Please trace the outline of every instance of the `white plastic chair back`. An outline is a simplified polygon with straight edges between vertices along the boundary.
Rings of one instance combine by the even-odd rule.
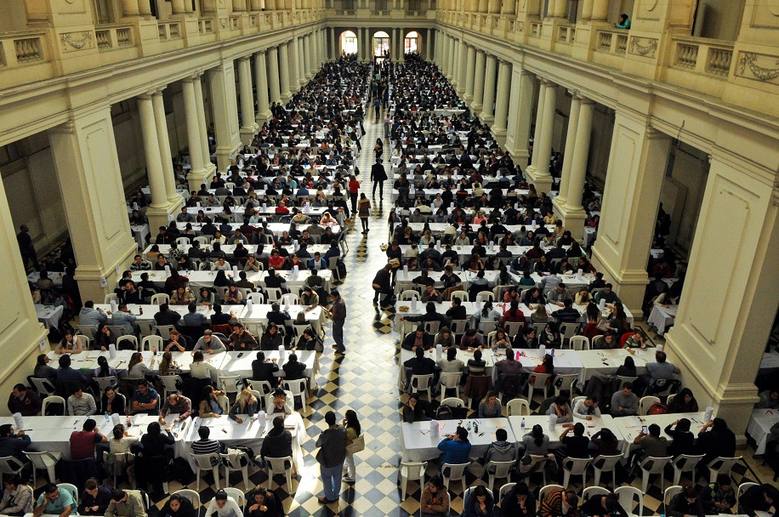
[[[415,290],[404,290],[399,297],[400,301],[414,301],[412,300],[420,301],[420,293]]]
[[[224,489],[228,497],[232,497],[240,508],[244,507],[246,503],[246,497],[243,491],[237,488],[231,487],[226,487]]]
[[[106,376],[104,377],[94,377],[95,382],[97,383],[100,390],[102,393],[108,386],[113,387],[118,384],[118,380],[116,376]]]
[[[607,495],[611,493],[608,489],[600,486],[590,486],[585,488],[582,492],[582,501],[585,502],[590,498],[594,496]]]
[[[532,402],[535,389],[536,390],[542,390],[543,393],[546,394],[547,385],[549,380],[552,376],[552,374],[541,373],[537,373],[531,372],[530,378],[531,382],[528,382],[528,395],[527,400]]]
[[[75,485],[68,483],[58,483],[57,485],[58,489],[68,491],[73,497],[74,501],[78,504],[78,490]]]
[[[271,303],[280,301],[282,294],[281,288],[272,288],[266,287],[265,290],[268,296],[268,303]]]
[[[629,485],[623,485],[615,489],[614,493],[618,498],[619,503],[628,515],[643,515],[643,506],[644,508],[643,494],[640,489]],[[638,498],[638,510],[634,510],[634,500]]]
[[[646,493],[648,487],[650,476],[654,474],[659,474],[661,482],[661,492],[664,486],[664,467],[674,459],[670,456],[666,457],[658,457],[648,456],[642,461],[640,465],[642,472],[642,492]]]
[[[562,466],[564,474],[564,480],[563,484],[567,489],[571,476],[581,476],[583,480],[583,485],[586,486],[586,472],[591,460],[590,458],[585,458],[565,457],[562,462]]]
[[[0,478],[4,474],[14,475],[20,473],[24,467],[24,463],[17,458],[13,456],[8,456],[4,457],[0,457]]]
[[[569,339],[570,347],[574,350],[590,350],[590,344],[589,339],[585,336],[574,336]]]
[[[461,290],[455,290],[457,291],[452,291],[450,294],[449,300],[453,302],[454,298],[458,298],[461,302],[465,302],[469,301],[469,297],[467,291]]]
[[[465,407],[465,403],[460,398],[454,397],[449,397],[442,400],[440,404],[441,406],[445,406],[453,408],[461,408]]]
[[[178,246],[183,246],[181,247],[188,246],[190,243],[190,238],[186,236],[182,236],[175,239]]]
[[[562,374],[560,375],[556,375],[553,383],[556,397],[557,395],[558,397],[561,391],[566,390],[570,393],[573,393],[573,387],[577,382],[580,374]]]
[[[498,502],[504,498],[516,485],[517,484],[513,482],[509,482],[504,484],[500,487],[500,488],[498,492]]]
[[[441,397],[443,400],[448,390],[455,390],[455,397],[459,398],[459,391],[460,381],[462,377],[462,372],[441,372],[439,378]]]
[[[542,474],[544,486],[546,483],[545,466],[548,459],[547,455],[536,455],[530,454],[529,456],[531,461],[527,464],[520,462],[519,471],[522,474],[530,474],[539,472]]]
[[[468,320],[452,320],[450,323],[450,329],[452,333],[456,336],[460,336],[464,334],[467,328]]]
[[[56,389],[50,380],[46,378],[41,378],[29,376],[28,379],[32,385],[33,389],[40,395],[50,395],[56,393]]]
[[[169,303],[170,299],[169,295],[165,293],[157,293],[152,296],[150,301],[152,305],[160,305],[165,303]]]
[[[46,396],[42,401],[41,413],[43,416],[47,416],[47,407],[52,404],[61,404],[63,408],[63,415],[67,415],[67,405],[65,400],[63,397],[55,395]]]
[[[40,452],[24,451],[24,455],[30,460],[33,468],[33,486],[37,486],[37,471],[42,470],[47,471],[49,482],[54,484],[56,480],[55,466],[61,457],[61,453],[57,452]]]
[[[122,343],[127,342],[131,343],[133,350],[138,351],[138,341],[136,336],[132,335],[121,335],[116,340],[116,348],[121,350],[124,346],[120,346]]]
[[[739,484],[736,492],[736,511],[738,512],[740,507],[739,506],[739,502],[742,495],[749,489],[754,486],[761,486],[757,483],[753,482],[744,482]]]
[[[85,334],[77,334],[73,336],[75,342],[79,345],[82,350],[87,350],[90,348],[89,344],[91,339],[93,339],[94,335],[90,336]]]
[[[197,482],[196,487],[199,491],[200,487],[200,475],[201,471],[210,471],[213,473],[214,481],[216,488],[220,489],[219,478],[219,467],[221,463],[220,453],[212,453],[210,454],[191,454],[196,468]]]
[[[440,327],[440,321],[436,320],[431,320],[424,322],[424,328],[426,333],[431,334],[435,334],[439,331]]]
[[[544,500],[544,497],[547,492],[554,490],[564,490],[563,486],[556,484],[552,484],[546,485],[546,484],[540,488],[538,496],[538,500],[540,501]]]
[[[160,378],[163,384],[164,390],[164,396],[167,397],[171,393],[178,392],[179,390],[178,385],[184,382],[180,375],[161,375]]]
[[[664,493],[663,502],[665,508],[668,508],[673,498],[678,494],[682,493],[683,487],[678,485],[674,485],[665,489]]]
[[[465,472],[470,463],[454,464],[444,463],[441,467],[441,471],[445,487],[448,491],[449,487],[450,481],[460,481],[463,485],[463,489],[465,489]]]
[[[420,485],[423,484],[427,462],[415,462],[401,461],[399,471],[401,490],[401,499],[403,502],[406,498],[408,485],[407,485],[408,481],[420,481]]]
[[[164,341],[162,337],[158,335],[150,335],[142,338],[141,345],[141,351],[150,351],[154,350],[162,352],[164,347]]]
[[[266,457],[265,458],[268,470],[268,489],[272,489],[272,484],[276,475],[284,475],[287,483],[287,489],[290,493],[292,490],[292,476],[293,460],[292,456],[280,457]]]
[[[616,488],[616,466],[623,457],[620,453],[617,455],[600,455],[594,458],[591,463],[594,473],[594,485],[600,485],[601,477],[602,473],[612,473],[612,485]]]
[[[561,348],[565,348],[571,347],[570,342],[568,347],[565,346],[566,341],[568,341],[574,336],[579,327],[579,323],[564,322],[560,324],[559,328],[561,344]]]
[[[415,374],[411,376],[410,384],[411,392],[413,393],[426,392],[428,396],[428,400],[432,399],[432,394],[431,385],[433,380],[434,374]]]
[[[685,473],[694,473],[697,465],[704,457],[704,455],[695,455],[679,454],[673,459],[672,464],[674,471],[674,478],[673,485],[680,485],[681,476]],[[693,481],[695,476],[693,475]]]
[[[648,414],[649,409],[655,404],[657,404],[661,402],[659,398],[655,396],[644,396],[639,400],[639,404],[638,413],[640,416],[644,416]]]
[[[495,296],[494,292],[490,291],[480,291],[476,296],[476,301],[479,302],[485,303],[488,301],[494,301],[495,297]]]
[[[304,409],[307,408],[307,390],[308,378],[301,378],[303,379],[287,380],[283,380],[283,385],[284,389],[288,390],[292,393],[293,397],[299,397],[301,400],[301,405]]]
[[[225,489],[227,490],[229,486],[229,478],[230,472],[241,472],[245,490],[249,490],[252,486],[249,481],[248,472],[248,455],[244,452],[239,453],[241,454],[227,453],[221,455],[223,461],[225,473]],[[245,458],[245,465],[241,465],[241,458]],[[242,491],[240,495],[245,498]],[[238,506],[243,506],[240,502]],[[238,490],[234,488],[233,490]]]
[[[741,456],[735,457],[724,457],[720,456],[710,461],[707,466],[710,474],[710,483],[715,483],[719,475],[722,474],[730,476],[732,468],[743,460]]]
[[[300,304],[298,295],[293,293],[286,293],[281,296],[281,303],[284,305],[298,305]]]
[[[509,479],[510,473],[516,463],[513,461],[490,461],[484,466],[488,474],[488,486],[490,491],[494,491],[494,483],[495,479]]]
[[[530,415],[530,407],[528,401],[524,399],[520,398],[516,398],[509,401],[506,406],[507,416],[525,416]]]
[[[524,328],[524,322],[516,321],[509,321],[504,323],[504,327],[508,335],[513,338]]]
[[[118,301],[118,295],[115,293],[109,293],[104,295],[104,299],[103,303],[105,304],[109,304],[113,301],[119,302]]]
[[[184,498],[188,499],[196,510],[200,508],[201,504],[200,494],[197,491],[189,489],[182,489],[175,492],[174,493]]]
[[[265,302],[265,298],[264,293],[256,292],[249,292],[247,298],[247,299],[252,301],[253,304],[264,304]]]
[[[160,337],[165,340],[170,340],[170,332],[176,327],[173,325],[157,325],[155,328]]]
[[[630,383],[632,384],[636,381],[638,377],[634,376],[618,376],[620,375],[616,376],[620,381],[620,390],[626,383]]]

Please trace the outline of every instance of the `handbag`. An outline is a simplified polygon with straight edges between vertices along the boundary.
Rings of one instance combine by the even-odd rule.
[[[346,454],[352,455],[365,449],[365,444],[364,435],[360,435],[352,441],[352,443],[346,446]]]

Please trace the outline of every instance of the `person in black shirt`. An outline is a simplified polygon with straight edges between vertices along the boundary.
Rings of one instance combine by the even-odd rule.
[[[696,444],[699,454],[706,455],[700,465],[706,465],[713,459],[719,457],[733,457],[735,453],[735,434],[728,427],[726,422],[721,418],[715,418],[704,425],[699,432]]]
[[[305,377],[306,364],[299,362],[296,353],[291,353],[287,363],[283,365],[283,369],[285,373],[285,380],[297,380]]]
[[[99,485],[97,479],[91,478],[86,480],[84,490],[81,495],[79,502],[78,509],[79,515],[104,515],[105,512],[111,500],[112,489],[105,485]]]
[[[181,315],[177,312],[170,310],[168,303],[164,303],[159,305],[159,311],[154,315],[154,319],[157,325],[177,325],[180,319],[181,319]]]
[[[213,304],[213,313],[210,318],[212,325],[222,325],[230,323],[230,315],[222,312],[222,307],[218,304]]]
[[[421,274],[413,279],[412,282],[413,284],[426,285],[434,285],[435,281],[429,276],[427,269],[422,269]]]
[[[581,319],[581,315],[576,309],[572,307],[573,303],[570,298],[566,298],[563,302],[564,307],[560,309],[553,312],[552,315],[558,322],[563,323],[575,323]]]
[[[585,458],[589,457],[589,438],[584,435],[585,431],[585,427],[581,422],[577,422],[574,426],[565,428],[559,439],[564,446],[561,457]],[[573,431],[573,435],[569,434]]]
[[[410,369],[412,375],[426,375],[435,373],[436,368],[436,364],[434,360],[428,357],[425,357],[425,349],[422,347],[418,347],[415,351],[415,357],[409,359],[404,362],[404,368]]]
[[[391,275],[390,271],[392,267],[388,264],[378,271],[373,279],[372,286],[375,292],[373,302],[375,304],[379,302],[379,296],[383,294],[382,303],[383,306],[387,298],[392,296]]]
[[[458,297],[452,297],[452,304],[451,308],[447,310],[446,315],[450,320],[465,320],[467,316],[466,308],[462,304],[462,300]]]
[[[252,380],[269,382],[274,387],[278,382],[278,378],[274,375],[279,369],[277,364],[265,361],[265,354],[261,351],[257,352],[256,359],[252,363]]]

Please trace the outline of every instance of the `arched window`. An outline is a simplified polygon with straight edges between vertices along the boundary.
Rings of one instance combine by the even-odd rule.
[[[419,34],[415,31],[411,31],[405,35],[404,42],[404,54],[408,54],[415,53],[419,52],[420,39]]]
[[[378,31],[373,34],[373,43],[372,47],[373,51],[373,57],[377,58],[377,61],[380,61],[389,55],[390,51],[390,39],[389,34],[383,31]]]
[[[358,50],[358,44],[357,35],[352,31],[348,30],[341,33],[340,37],[341,47],[341,51],[343,54],[350,55],[357,54]]]

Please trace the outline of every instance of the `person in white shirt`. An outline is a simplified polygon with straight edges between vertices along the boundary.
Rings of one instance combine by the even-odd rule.
[[[243,512],[233,498],[228,496],[225,491],[220,489],[216,493],[214,497],[210,502],[206,510],[205,515],[209,516],[228,517],[243,517]]]
[[[601,415],[597,400],[591,396],[585,398],[577,401],[573,409],[573,413],[575,417],[591,420],[595,417],[600,417]]]
[[[190,374],[192,378],[201,379],[210,379],[216,384],[218,380],[218,370],[210,364],[204,361],[204,357],[202,351],[196,351],[193,355],[193,361],[190,367]]]

